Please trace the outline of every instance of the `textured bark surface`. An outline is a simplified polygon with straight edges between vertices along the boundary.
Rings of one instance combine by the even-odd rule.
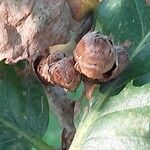
[[[42,54],[48,46],[52,46],[58,44],[67,43],[70,39],[70,31],[81,32],[80,26],[82,26],[83,22],[77,22],[73,20],[69,6],[66,0],[0,0],[0,57],[0,61],[4,59],[6,63],[14,63],[20,60],[25,59],[31,61],[35,60],[38,56]]]

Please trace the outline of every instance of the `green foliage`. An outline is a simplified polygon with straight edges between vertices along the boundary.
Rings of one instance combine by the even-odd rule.
[[[131,62],[126,70],[118,77],[114,80],[108,83],[101,85],[100,89],[100,93],[97,92],[91,105],[88,110],[84,109],[80,114],[83,114],[80,121],[77,125],[77,131],[73,142],[69,150],[87,150],[96,149],[94,150],[102,149],[106,150],[116,149],[149,150],[150,148],[150,106],[150,84],[149,84],[150,64],[150,7],[147,5],[145,0],[103,0],[95,12],[95,28],[96,30],[108,35],[112,35],[114,38],[114,43],[118,44],[122,43],[127,40],[131,42],[132,44],[128,51],[130,56]]]
[[[81,98],[84,91],[84,85],[82,81],[76,90],[72,92],[73,91],[68,91],[67,93],[69,98],[74,101],[76,101],[80,99]]]
[[[138,78],[142,84],[142,82],[147,83],[149,79],[147,77],[147,73],[149,73],[150,71],[150,60],[149,62],[150,56],[150,43],[143,45],[140,49],[136,49],[139,51],[131,60],[131,62],[127,69],[118,77],[114,80],[109,83],[103,84],[101,87],[101,91],[105,92],[106,91],[111,87],[109,86],[113,87],[113,88],[112,92],[117,90],[118,88],[122,87],[126,84],[132,80],[136,80],[134,79]],[[119,90],[120,92],[120,89]]]
[[[130,41],[132,43],[132,47],[129,52],[131,55],[135,49],[143,39],[148,32],[149,32],[150,26],[150,8],[147,3],[146,5],[146,0],[104,0],[100,5],[96,11],[95,14],[95,29],[99,31],[101,31],[105,34],[109,35],[109,34],[113,36],[114,39],[116,44],[124,42],[126,40]]]
[[[149,122],[150,124],[150,86],[149,84],[142,87],[133,87],[132,83],[127,85],[125,89],[118,95],[113,97],[109,97],[109,98],[105,95],[100,94],[100,98],[96,98],[99,100],[95,108],[94,106],[86,112],[87,114],[82,117],[82,122],[79,123],[78,129],[70,150],[104,149],[121,149],[119,148],[126,149],[136,149],[134,150],[141,149],[148,150],[150,147]],[[101,103],[101,105],[98,104]]]
[[[37,149],[41,149],[42,146],[44,150],[45,149],[49,149],[51,148],[42,141],[41,140],[46,131],[48,124],[48,113],[49,115],[48,103],[42,87],[35,77],[30,75],[28,76],[19,75],[20,71],[19,67],[15,66],[4,65],[3,63],[0,63],[0,73],[1,75],[0,82],[0,129],[1,127],[0,134],[0,149],[7,150],[25,150],[30,149],[34,145]]]
[[[47,132],[45,134],[43,140],[44,138],[44,142],[45,140],[47,144],[52,145],[55,149],[59,149],[61,144],[61,134],[62,130],[60,126],[60,124],[58,120],[56,115],[52,114],[54,113],[50,111],[49,118],[49,125],[47,129]]]

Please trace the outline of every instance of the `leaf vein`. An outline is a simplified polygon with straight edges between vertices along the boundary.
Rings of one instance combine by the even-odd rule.
[[[95,122],[99,119],[100,119],[112,114],[117,113],[128,111],[133,110],[131,111],[136,110],[140,108],[142,108],[140,107],[133,107],[135,108],[130,108],[122,110],[113,111],[106,113],[103,114],[94,121]],[[150,105],[146,106],[148,105],[144,106],[141,107],[143,108],[142,109],[146,108],[150,108]],[[100,115],[98,112],[98,117]]]

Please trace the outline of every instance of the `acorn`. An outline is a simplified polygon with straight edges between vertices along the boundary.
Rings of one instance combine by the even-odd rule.
[[[46,57],[44,57],[37,59],[34,63],[34,69],[38,77],[42,82],[45,85],[57,85],[69,90],[74,90],[78,87],[80,80],[80,75],[74,68],[75,62],[73,58],[74,57],[65,57],[65,55],[63,52],[59,51],[55,51]]]
[[[93,92],[95,88],[97,83],[107,82],[117,77],[121,72],[125,70],[129,63],[130,62],[128,54],[126,50],[123,46],[118,46],[114,45],[112,40],[107,36],[95,31],[94,32],[90,32],[88,33],[84,36],[82,38],[77,45],[75,50],[74,51],[74,58],[76,62],[75,64],[75,68],[83,77],[85,87],[86,91],[86,95],[87,99],[91,99],[92,97]]]
[[[67,57],[57,62],[53,65],[50,67],[49,72],[49,76],[52,84],[57,85],[58,85],[64,88],[72,91],[76,89],[78,86],[80,82],[80,76],[78,72],[74,69],[75,62],[73,58],[74,57]]]
[[[76,70],[88,78],[95,80],[101,81],[102,82],[107,81],[108,77],[104,74],[111,70],[114,66],[116,61],[116,54],[113,48],[113,44],[109,37],[103,35],[98,32],[89,32],[80,40],[74,52],[74,57],[76,62],[75,66]]]

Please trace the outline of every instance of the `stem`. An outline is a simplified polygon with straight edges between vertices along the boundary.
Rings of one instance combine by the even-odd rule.
[[[13,125],[11,125],[13,124],[7,121],[1,117],[0,118],[0,122],[6,126],[7,127],[11,129],[16,132],[16,133],[20,135],[32,143],[33,143],[34,146],[39,150],[54,150],[54,148],[43,141],[39,139],[34,138],[23,131],[19,128]]]

